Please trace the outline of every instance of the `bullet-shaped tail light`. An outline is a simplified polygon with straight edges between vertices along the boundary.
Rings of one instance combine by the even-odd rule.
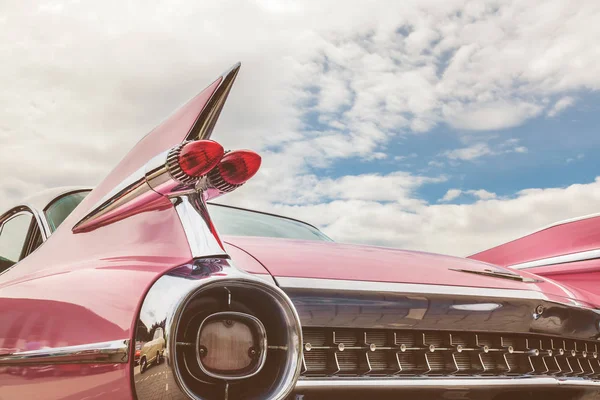
[[[182,171],[189,176],[198,177],[205,175],[217,165],[222,158],[224,153],[223,147],[217,142],[210,140],[199,140],[186,143],[181,149],[178,156],[178,162]]]
[[[223,192],[229,192],[242,185],[256,174],[261,164],[261,157],[255,152],[248,150],[236,150],[225,154],[222,159],[208,175],[211,186]]]
[[[179,182],[185,184],[194,184],[201,177],[209,173],[219,162],[223,158],[224,150],[220,144],[211,140],[199,140],[182,143],[183,144],[171,150],[167,158],[167,166],[171,176]]]

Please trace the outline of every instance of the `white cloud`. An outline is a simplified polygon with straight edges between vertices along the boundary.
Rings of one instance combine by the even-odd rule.
[[[343,77],[332,71],[331,73],[325,74],[321,76],[320,88],[321,92],[319,94],[317,109],[324,113],[339,111],[342,107],[350,104],[352,99],[352,94],[348,87],[348,82],[344,81]]]
[[[582,160],[585,156],[585,155],[581,153],[582,154],[578,154],[574,157],[570,157],[566,159],[566,163],[569,164],[575,161],[577,161]]]
[[[450,202],[456,199],[462,195],[469,195],[474,197],[479,200],[488,200],[497,198],[496,194],[483,189],[475,190],[466,190],[466,191],[459,189],[449,189],[444,196],[437,201],[442,203],[446,202]]]
[[[569,96],[565,96],[557,101],[547,113],[548,117],[553,117],[557,115],[567,108],[570,107],[575,104],[575,100],[573,97]]]
[[[376,174],[349,175],[334,179],[330,178],[322,178],[308,174],[290,179],[281,178],[273,180],[262,177],[243,188],[221,199],[227,203],[244,205],[268,209],[271,202],[297,206],[318,204],[335,200],[354,201],[392,202],[406,209],[411,209],[427,203],[417,197],[415,191],[424,185],[444,182],[447,178],[443,176],[432,177],[422,176],[416,176],[406,172],[399,171],[384,175]],[[265,170],[258,173],[264,174]],[[269,175],[272,170],[268,170]]]
[[[444,202],[448,202],[453,200],[457,198],[463,193],[462,190],[458,189],[449,189],[446,193],[439,201]]]
[[[451,160],[473,161],[484,156],[505,154],[512,153],[525,153],[529,150],[523,146],[518,146],[519,140],[513,138],[497,144],[493,146],[493,147],[486,143],[479,142],[463,148],[445,151],[442,155]]]
[[[497,196],[495,193],[487,191],[483,189],[478,189],[480,190],[470,190],[465,193],[467,193],[481,200],[488,200],[496,198]]]
[[[447,121],[450,125],[458,129],[475,130],[481,130],[479,131],[505,129],[517,126],[521,124],[526,120],[538,115],[543,110],[540,105],[524,102],[515,102],[497,101],[488,103],[477,103],[465,105],[449,105],[444,108],[444,114]]]
[[[419,156],[415,153],[411,153],[407,155],[399,155],[394,157],[395,162],[396,161],[400,161],[404,160],[411,159],[418,157]]]
[[[492,150],[491,150],[487,144],[483,143],[476,143],[476,144],[463,148],[453,150],[445,152],[446,157],[452,160],[464,160],[469,161],[487,155],[493,154]]]
[[[421,204],[409,210],[393,202],[388,203],[360,200],[335,200],[330,202],[301,206],[276,205],[270,210],[309,221],[323,227],[324,231],[337,241],[357,243],[366,242],[379,245],[438,252],[456,255],[468,255],[513,239],[556,221],[597,212],[600,201],[600,176],[593,183],[577,184],[562,188],[531,189],[518,192],[514,198],[481,200],[471,204],[441,204],[433,205]]]
[[[365,158],[367,161],[378,160],[382,160],[387,158],[387,154],[382,152],[375,152],[370,155],[365,157]]]
[[[428,166],[442,168],[440,167],[444,167],[446,165],[442,162],[433,160],[428,162]]]

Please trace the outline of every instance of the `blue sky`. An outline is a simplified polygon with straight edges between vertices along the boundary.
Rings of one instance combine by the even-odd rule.
[[[90,3],[65,0],[41,0],[33,4],[5,4],[0,12],[0,83],[0,204],[3,208],[36,191],[59,185],[96,185],[136,142],[157,124],[237,61],[243,62],[241,71],[213,136],[227,148],[251,148],[264,155],[261,170],[249,184],[218,201],[289,215],[316,224],[335,240],[464,255],[514,238],[555,221],[600,211],[600,181],[598,172],[600,87],[600,2],[587,0],[571,3],[560,0],[407,0],[400,2],[347,0],[341,8],[339,0],[225,0],[214,3],[181,0],[176,7],[172,2],[131,0],[125,8],[119,0]]]
[[[563,187],[575,183],[588,183],[593,181],[599,172],[597,155],[600,149],[600,95],[585,90],[571,94],[577,99],[574,105],[553,116],[543,115],[530,119],[515,127],[481,132],[455,129],[446,124],[441,124],[426,133],[398,132],[386,143],[376,150],[385,154],[386,158],[366,160],[362,157],[354,157],[335,162],[326,168],[312,168],[316,175],[337,178],[352,174],[387,174],[398,170],[409,171],[415,175],[436,176],[443,174],[447,180],[425,185],[417,190],[417,195],[429,203],[435,203],[441,200],[449,189],[471,190],[475,188],[494,193],[501,197],[511,197],[521,190],[532,188]],[[488,145],[496,154],[487,154],[471,159],[460,159],[450,160],[444,153],[453,149],[468,148],[479,144]],[[306,114],[303,120],[309,130],[320,130],[328,128],[317,121],[319,113],[311,112]],[[471,196],[462,195],[446,203],[457,204],[470,203],[476,200]],[[509,148],[502,146],[508,141],[515,141],[517,147],[524,147],[522,152],[508,152]]]

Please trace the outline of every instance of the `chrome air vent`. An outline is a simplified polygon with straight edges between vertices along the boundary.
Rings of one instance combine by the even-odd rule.
[[[458,376],[536,376],[577,377],[588,380],[600,380],[599,344],[591,341],[563,339],[544,335],[493,333],[423,331],[416,330],[311,328],[303,329],[304,351],[302,376],[307,379],[318,377],[371,377]]]
[[[300,340],[294,318],[294,311],[287,304],[277,289],[261,282],[226,280],[203,287],[191,296],[184,306],[175,326],[176,343],[174,359],[182,384],[198,399],[248,398],[261,399],[282,398],[300,368]]]

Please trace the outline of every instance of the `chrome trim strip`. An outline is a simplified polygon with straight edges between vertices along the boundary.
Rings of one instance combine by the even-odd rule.
[[[502,289],[426,284],[362,281],[309,278],[285,277],[275,277],[276,281],[282,289],[312,289],[321,290],[344,291],[383,292],[424,294],[468,296],[522,299],[548,300],[547,296],[540,292],[525,290]]]
[[[589,214],[581,216],[563,220],[558,221],[545,226],[534,232],[532,233],[537,233],[537,232],[551,228],[557,226],[570,223],[588,219],[598,217],[600,216],[600,213],[592,213],[594,214]]]
[[[88,230],[92,230],[103,225],[113,222],[114,219],[123,218],[127,215],[126,209],[129,208],[129,213],[141,205],[146,204],[158,196],[147,183],[145,175],[145,166],[130,175],[121,182],[107,194],[97,202],[87,214],[73,226],[72,231],[76,233],[84,232]]]
[[[36,350],[19,352],[8,355],[0,356],[0,366],[17,365],[63,364],[104,364],[127,363],[129,358],[129,339],[72,346],[52,348],[48,348]]]
[[[276,286],[276,283],[273,277],[269,274],[255,273],[250,273],[255,277],[261,279],[267,282],[268,283]]]
[[[542,266],[546,266],[551,265],[568,263],[596,259],[600,258],[600,249],[594,249],[596,250],[591,250],[551,257],[536,260],[512,265],[507,266],[510,268],[519,269],[524,269]]]
[[[45,219],[43,211],[35,208],[29,204],[23,204],[12,208],[0,215],[0,231],[1,231],[3,224],[13,217],[19,214],[23,214],[27,213],[31,214],[36,221],[39,228],[44,243],[50,235],[50,229]]]
[[[322,232],[315,226],[305,221],[286,216],[279,214],[252,209],[241,207],[224,204],[216,203],[211,201],[206,203],[212,207],[220,207],[239,210],[260,214],[284,219],[301,223],[315,229],[324,236],[327,236]],[[332,239],[328,238],[329,241],[333,241]]]
[[[205,203],[202,199],[200,194],[194,193],[195,194],[185,195],[172,199],[176,211],[178,215],[187,238],[191,253],[193,258],[206,257],[220,257],[229,258],[224,249],[217,231],[211,219]]]
[[[23,205],[14,208],[6,212],[4,215],[0,216],[0,232],[2,231],[4,224],[11,220],[13,218],[19,215],[31,215],[33,220],[34,219],[39,230],[42,241],[42,245],[47,240],[51,232],[46,220],[44,213],[28,205]],[[21,260],[20,260],[4,270],[0,270],[0,276],[15,268]],[[28,230],[27,241],[29,238],[29,228]]]
[[[187,135],[185,140],[196,140],[209,139],[222,110],[241,67],[241,63],[237,62],[228,70],[222,74],[220,83],[205,106]]]
[[[295,391],[326,390],[373,389],[408,389],[412,390],[416,389],[477,388],[484,390],[490,387],[508,387],[512,388],[533,387],[543,388],[556,387],[572,387],[600,389],[600,382],[571,378],[560,379],[552,377],[508,377],[506,378],[394,378],[388,379],[350,378],[322,379],[302,378],[297,381]]]

